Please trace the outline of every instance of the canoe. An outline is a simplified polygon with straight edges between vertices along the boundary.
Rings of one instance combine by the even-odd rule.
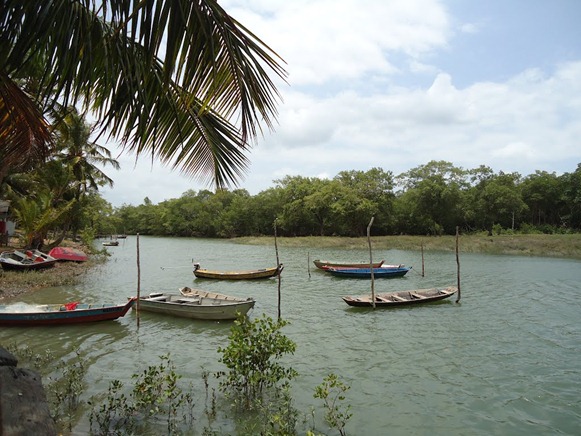
[[[200,263],[195,263],[193,273],[198,278],[232,280],[243,280],[262,279],[274,277],[280,274],[283,269],[283,264],[278,264],[280,266],[261,269],[251,270],[229,271],[221,271],[204,269],[200,268]]]
[[[369,268],[371,263],[367,262],[352,263],[346,262],[339,262],[335,261],[323,260],[315,259],[313,262],[317,268],[321,269],[325,269],[331,267],[337,267],[341,268],[344,267],[365,268]],[[372,263],[374,268],[379,268],[384,264],[384,260]]]
[[[24,271],[44,269],[54,267],[57,261],[58,260],[49,255],[38,250],[27,250],[24,252],[17,250],[13,250],[9,251],[5,251],[0,254],[0,263],[4,270],[9,270]]]
[[[22,303],[18,303],[9,305],[0,305],[0,325],[9,326],[36,326],[63,325],[84,323],[100,321],[113,320],[124,316],[134,304],[135,299],[131,299],[126,303],[121,305],[99,304],[83,304],[76,302],[61,304],[31,305]]]
[[[84,262],[88,260],[88,256],[81,250],[75,248],[69,247],[55,247],[50,250],[48,254],[59,261]]]
[[[140,297],[139,302],[139,309],[145,311],[186,318],[204,320],[232,320],[237,319],[239,315],[245,315],[255,306],[255,300],[252,298],[245,299],[218,293],[199,290],[186,287],[180,288],[180,294],[158,293],[153,293],[147,296]]]
[[[324,270],[334,275],[339,277],[356,278],[371,278],[371,268],[337,268],[329,267]],[[397,266],[389,267],[383,266],[378,268],[373,268],[373,272],[374,278],[384,278],[403,277],[413,268],[409,267],[401,267]]]
[[[452,286],[445,288],[437,288],[413,290],[384,293],[379,293],[375,295],[375,307],[387,307],[404,306],[429,303],[441,300],[448,298],[457,292],[458,288]],[[373,307],[372,296],[368,294],[357,296],[346,296],[341,298],[349,305],[356,307]]]

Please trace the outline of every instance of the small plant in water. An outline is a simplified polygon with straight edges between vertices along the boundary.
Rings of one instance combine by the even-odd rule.
[[[175,372],[175,368],[168,355],[163,355],[161,365],[151,366],[140,374],[135,374],[131,377],[136,381],[129,398],[122,393],[123,384],[117,380],[111,382],[106,400],[97,411],[93,410],[90,417],[91,430],[97,434],[106,434],[123,432],[129,434],[133,433],[141,420],[145,424],[150,420],[165,416],[168,435],[178,431],[178,413],[185,408],[186,410],[181,416],[183,422],[189,423],[193,422],[193,396],[189,393],[184,393],[177,383],[181,376]]]
[[[50,378],[51,382],[47,388],[48,397],[50,402],[51,411],[56,423],[61,427],[67,427],[71,431],[75,413],[78,409],[80,404],[80,397],[84,390],[84,385],[83,381],[86,374],[86,362],[81,358],[80,351],[76,350],[76,359],[70,362],[60,361],[57,368],[59,375],[57,378]]]
[[[46,350],[44,354],[40,354],[34,351],[27,345],[20,346],[15,343],[10,343],[5,349],[19,359],[19,366],[22,367],[31,366],[37,370],[45,369],[56,359],[50,350]]]
[[[343,408],[342,403],[346,398],[344,394],[350,387],[341,382],[335,374],[332,373],[325,377],[323,382],[315,388],[314,398],[323,399],[326,410],[325,420],[332,428],[336,428],[342,436],[346,436],[345,427],[347,421],[351,418],[350,405]]]

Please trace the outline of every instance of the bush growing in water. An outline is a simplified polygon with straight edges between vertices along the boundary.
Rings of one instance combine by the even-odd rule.
[[[288,382],[299,374],[292,368],[286,368],[276,361],[286,354],[294,354],[297,345],[279,331],[288,323],[280,318],[277,322],[263,314],[262,318],[258,318],[252,321],[245,317],[241,317],[236,320],[229,337],[229,345],[225,348],[219,348],[218,352],[223,354],[220,362],[224,363],[229,370],[228,372],[221,371],[216,374],[217,378],[226,377],[219,385],[223,391],[233,393],[238,397],[243,400],[246,407],[250,406],[254,400],[261,399],[265,389],[275,387],[281,382]]]

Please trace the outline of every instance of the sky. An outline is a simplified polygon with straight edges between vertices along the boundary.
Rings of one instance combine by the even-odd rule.
[[[398,175],[436,159],[467,170],[485,165],[497,172],[517,172],[524,176],[540,171],[559,174],[575,171],[581,158],[581,1],[573,0],[221,0],[220,5],[286,60],[287,83],[276,82],[282,98],[274,131],[265,130],[248,153],[249,169],[236,188],[246,189],[252,196],[273,186],[285,176],[332,178],[342,171],[366,171],[378,167]],[[114,188],[102,188],[102,196],[115,207],[142,204],[147,196],[154,204],[179,197],[186,191],[213,188],[145,157],[121,154],[117,143],[104,144],[122,164],[119,172],[105,166],[104,171],[115,181]]]

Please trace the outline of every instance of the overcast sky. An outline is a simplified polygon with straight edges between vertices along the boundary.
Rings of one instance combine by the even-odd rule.
[[[279,84],[282,97],[276,130],[259,139],[248,155],[250,162],[248,174],[238,185],[254,195],[275,185],[274,181],[287,175],[332,178],[343,170],[368,170],[376,166],[397,175],[433,160],[444,160],[468,170],[485,164],[494,170],[529,175],[538,170],[558,173],[573,172],[581,161],[581,0],[221,0],[220,5],[276,51],[287,62],[288,84]],[[136,163],[133,155],[119,155],[122,170],[104,169],[115,181],[114,189],[104,189],[101,194],[114,206],[142,204],[147,196],[154,204],[180,196],[187,190],[213,189],[143,157]],[[113,142],[103,143],[117,156],[119,150]]]

